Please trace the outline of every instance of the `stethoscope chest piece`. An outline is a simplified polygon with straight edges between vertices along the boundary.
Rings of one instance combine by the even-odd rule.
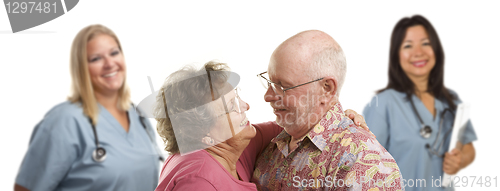
[[[99,147],[92,152],[92,156],[93,160],[97,162],[101,162],[105,160],[106,158],[106,150],[104,148],[100,147]]]
[[[430,126],[426,125],[420,129],[420,134],[423,138],[427,139],[431,136],[432,132],[432,130]]]

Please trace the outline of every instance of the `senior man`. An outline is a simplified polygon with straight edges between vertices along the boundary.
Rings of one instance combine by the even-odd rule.
[[[271,57],[267,72],[259,74],[267,86],[265,101],[270,103],[276,116],[276,123],[285,129],[275,137],[258,158],[252,180],[259,190],[387,190],[403,190],[401,183],[402,178],[395,160],[378,142],[369,132],[357,127],[345,116],[339,99],[346,72],[346,63],[344,54],[341,48],[333,38],[322,31],[313,30],[302,32],[288,39],[276,48]]]

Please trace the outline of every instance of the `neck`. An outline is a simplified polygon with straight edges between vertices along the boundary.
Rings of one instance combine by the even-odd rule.
[[[410,78],[414,85],[414,89],[417,96],[419,97],[423,94],[428,92],[428,76],[425,76],[421,77],[410,77]]]
[[[298,127],[297,129],[301,129],[299,131],[295,132],[286,132],[291,136],[291,140],[298,140],[302,138],[310,132],[321,120],[331,108],[335,106],[338,102],[336,98],[335,100],[325,103],[320,103],[318,107],[317,113],[315,112],[311,112],[307,113],[307,115],[311,115],[307,117],[307,122],[305,125],[307,128]]]
[[[327,112],[329,110],[339,101],[335,100],[324,104],[320,104],[318,113],[322,114],[320,115],[313,115],[316,116],[312,122],[306,124],[307,128],[299,128],[301,127],[297,128],[302,130],[295,132],[291,132],[289,133],[291,137],[289,145],[289,152],[290,152],[295,149],[298,145],[297,146],[298,141],[305,137],[321,120],[323,117]]]
[[[248,145],[251,139],[239,138],[234,137],[223,142],[213,146],[206,149],[205,150],[211,154],[219,163],[223,165],[230,174],[237,179],[239,179],[236,169],[236,164],[239,158],[244,150]]]
[[[108,110],[116,110],[117,108],[118,96],[118,92],[111,93],[107,93],[95,92],[95,96],[97,101],[98,102],[104,107]]]

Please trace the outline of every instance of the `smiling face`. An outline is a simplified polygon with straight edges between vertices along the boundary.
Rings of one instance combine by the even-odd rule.
[[[210,132],[211,136],[218,142],[222,142],[229,138],[245,138],[249,139],[254,137],[256,132],[254,127],[250,123],[247,117],[245,112],[249,110],[249,106],[247,103],[240,99],[235,89],[224,95],[224,99],[226,103],[227,110],[229,113],[229,118],[235,134],[233,137],[230,125],[221,98],[220,98],[214,102],[217,104],[217,113],[221,113],[217,117],[217,122],[214,128]]]
[[[430,40],[427,33],[425,29],[422,25],[417,25],[408,28],[404,39],[402,45],[401,43],[399,58],[400,56],[400,64],[402,69],[410,79],[421,78],[421,77],[428,78],[432,69],[433,69],[436,63],[434,52],[431,45]]]
[[[301,135],[309,131],[310,125],[315,123],[323,116],[319,112],[316,106],[319,104],[317,98],[319,97],[317,93],[318,82],[308,84],[295,88],[286,91],[284,96],[278,95],[269,87],[264,97],[265,101],[270,103],[276,117],[276,122],[285,129],[287,133],[293,136]],[[301,47],[285,46],[282,48],[278,48],[271,58],[268,68],[269,80],[280,85],[285,88],[289,88],[312,80],[310,76],[305,73],[311,62],[309,57],[310,53],[307,47]]]
[[[115,39],[109,35],[103,34],[98,34],[87,43],[87,56],[89,73],[93,88],[96,92],[104,94],[117,93],[119,89],[124,85],[126,68],[124,61],[124,57]]]

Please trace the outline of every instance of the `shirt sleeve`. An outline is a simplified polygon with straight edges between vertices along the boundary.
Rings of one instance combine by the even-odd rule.
[[[342,190],[358,190],[362,191],[375,190],[389,190],[391,191],[402,190],[401,182],[402,178],[399,168],[392,156],[375,140],[369,137],[367,141],[356,141],[352,143],[350,147],[344,147],[341,151],[343,155],[338,165],[339,169],[335,179],[332,181],[337,184],[333,187],[338,187]]]
[[[197,177],[194,177],[190,178],[185,178],[176,183],[172,190],[175,191],[195,190],[214,191],[218,190],[210,183],[210,182],[205,179]]]
[[[54,190],[61,181],[66,175],[74,162],[78,156],[79,151],[81,150],[77,134],[78,124],[76,119],[63,113],[54,114],[51,116],[46,116],[34,129],[30,142],[28,150],[23,160],[18,174],[16,178],[16,183],[32,191],[41,190]]]
[[[463,132],[462,130],[459,135],[460,139],[460,142],[464,145],[472,142],[477,140],[477,136],[474,130],[471,120],[468,120],[465,128]]]
[[[459,132],[459,141],[464,145],[472,142],[477,140],[477,136],[473,126],[471,120],[469,119],[466,124],[466,128]],[[455,103],[457,104],[457,107],[461,102],[462,104],[462,101],[459,97],[457,93],[452,90],[449,90],[451,94],[455,95],[457,99]]]
[[[378,100],[374,100],[379,98],[374,97],[369,104],[368,103],[364,109],[363,114],[363,115],[368,126],[373,134],[375,134],[376,138],[382,146],[386,148],[388,150],[390,145],[389,144],[390,133],[389,129],[390,127],[384,114],[386,114],[382,111],[383,106],[379,105],[374,105],[375,103],[378,104]]]

